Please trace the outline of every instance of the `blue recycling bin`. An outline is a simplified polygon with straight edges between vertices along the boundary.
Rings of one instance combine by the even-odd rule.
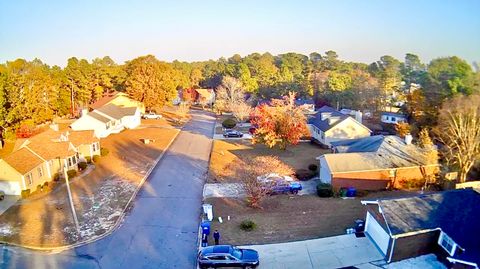
[[[203,234],[209,235],[210,233],[211,225],[210,221],[204,221],[201,223],[202,233]]]
[[[349,187],[346,192],[346,197],[355,197],[356,195],[356,189],[352,187]]]

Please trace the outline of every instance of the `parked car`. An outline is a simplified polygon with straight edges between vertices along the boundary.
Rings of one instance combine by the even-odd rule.
[[[271,188],[270,194],[288,194],[286,193],[298,194],[299,191],[303,189],[302,185],[298,182],[291,182],[283,180],[276,180],[272,182],[270,186]]]
[[[153,112],[150,112],[145,114],[141,117],[144,119],[158,119],[162,118],[162,115],[157,114]]]
[[[239,137],[239,138],[243,137],[243,133],[240,132],[236,130],[228,129],[224,131],[223,134],[224,137]]]
[[[229,267],[252,268],[256,268],[259,264],[259,257],[258,252],[252,249],[245,249],[236,247],[229,245],[218,245],[214,246],[210,246],[206,247],[199,251],[197,259],[199,267],[203,269],[204,268]]]

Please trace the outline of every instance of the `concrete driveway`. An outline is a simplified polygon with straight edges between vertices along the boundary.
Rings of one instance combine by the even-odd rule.
[[[0,215],[2,214],[9,208],[17,202],[20,198],[20,196],[14,195],[5,195],[5,196],[4,200],[0,201]]]
[[[203,194],[203,198],[220,197],[229,197],[233,198],[238,197],[238,198],[245,197],[246,195],[245,191],[240,183],[208,183],[204,185]],[[301,182],[303,189],[297,195],[309,195],[316,194],[316,187],[319,181],[318,177],[310,180]]]
[[[353,234],[302,241],[276,244],[244,246],[259,251],[260,261],[260,265],[257,269],[286,269],[290,268],[295,269],[299,268],[306,269],[319,269],[340,268],[350,266],[358,266],[362,268],[374,268],[374,266],[368,263],[384,259],[383,257],[367,237],[358,238]]]

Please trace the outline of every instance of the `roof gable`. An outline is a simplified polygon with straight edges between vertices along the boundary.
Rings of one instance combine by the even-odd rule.
[[[43,163],[43,160],[30,151],[30,150],[26,148],[22,148],[12,153],[3,159],[4,161],[21,174],[23,175],[34,169],[36,167]]]
[[[309,124],[313,125],[324,132],[325,132],[341,122],[347,118],[348,116],[345,115],[328,106],[324,106],[318,110],[315,115],[308,120]]]
[[[466,249],[466,253],[480,254],[478,244],[480,237],[478,234],[478,227],[480,227],[480,193],[472,189],[464,189],[462,190],[455,190],[406,198],[379,200],[378,203],[381,209],[392,234],[396,235],[423,230],[440,228],[444,232],[448,234],[457,244]]]

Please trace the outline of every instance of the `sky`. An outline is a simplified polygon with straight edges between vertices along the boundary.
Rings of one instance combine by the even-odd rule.
[[[152,54],[162,61],[198,61],[231,56],[236,53],[245,56],[253,52],[278,54],[289,52],[308,54],[312,52],[323,53],[328,50],[335,50],[343,60],[370,63],[385,55],[391,55],[403,60],[405,53],[415,53],[426,63],[434,58],[457,55],[471,63],[475,61],[480,62],[480,0],[332,0],[302,1],[242,0],[150,1],[146,0],[138,1],[109,0],[95,1],[17,1],[0,0],[0,63],[20,58],[31,60],[37,58],[50,65],[65,66],[68,58],[73,57],[91,59],[108,55],[119,64],[142,55]]]

